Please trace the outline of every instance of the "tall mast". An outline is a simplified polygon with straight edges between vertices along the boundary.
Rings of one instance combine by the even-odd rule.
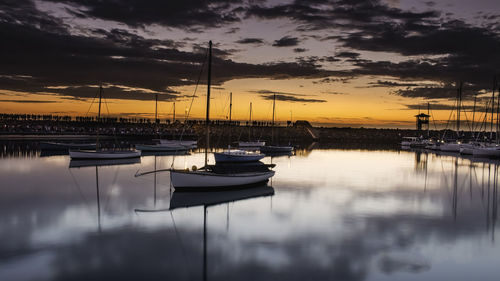
[[[272,121],[272,125],[274,128],[275,116],[275,108],[276,94],[274,94],[273,99],[273,110]]]
[[[274,131],[275,115],[275,108],[276,94],[274,94],[273,97],[273,106],[272,123],[272,143],[274,143]]]
[[[495,109],[494,107],[495,99],[494,97],[496,80],[494,76],[493,82],[492,97],[491,96],[492,101],[491,108],[491,112],[490,129],[490,141],[492,141],[493,137],[493,125],[494,113]]]
[[[229,147],[231,143],[231,129],[232,123],[231,125],[232,115],[232,92],[230,92],[230,97],[229,114],[229,127],[230,125],[229,130]]]
[[[158,95],[156,92],[155,97],[155,130],[157,134],[158,132],[158,122],[157,111],[158,99]]]
[[[157,112],[158,98],[158,94],[155,94],[155,123],[156,123],[158,119],[157,116]]]
[[[251,133],[252,117],[252,102],[250,102],[250,106],[249,119],[249,137],[248,141],[251,141]]]
[[[101,109],[102,93],[102,85],[100,85],[99,88],[99,100],[98,115],[98,122],[100,119]]]
[[[232,114],[232,92],[230,92],[230,99],[229,114],[229,123],[231,126]]]
[[[427,125],[427,137],[430,137],[430,120],[428,120]],[[430,118],[430,104],[428,101],[427,108],[427,113],[428,117],[426,118]]]
[[[100,85],[99,88],[99,100],[98,113],[97,122],[98,122],[96,138],[96,150],[99,150],[100,147],[99,142],[99,131],[100,125],[99,127],[101,111],[102,92],[102,85]]]
[[[173,104],[173,121],[175,124],[175,113],[176,115],[175,108],[175,101]]]
[[[499,126],[500,108],[500,96],[497,96],[497,112],[496,129],[496,138],[497,144],[499,140],[498,138]],[[496,89],[497,84],[496,77],[495,75],[494,82],[494,89]]]
[[[473,114],[472,119],[472,123],[471,130],[474,137],[475,121],[475,114],[476,108],[477,94],[475,94],[474,97]]]
[[[212,50],[212,41],[209,41],[209,48],[208,65],[207,86],[207,98],[206,119],[206,139],[205,160],[205,167],[207,166],[208,162],[208,154],[210,135],[209,117],[210,105],[210,98],[211,78],[211,70]]]
[[[460,116],[461,108],[462,90],[462,83],[460,80],[459,84],[459,88],[457,90],[457,134],[459,138],[460,136]]]

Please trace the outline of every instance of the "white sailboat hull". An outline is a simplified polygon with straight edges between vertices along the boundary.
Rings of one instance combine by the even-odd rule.
[[[141,151],[133,150],[130,151],[126,150],[111,150],[107,151],[105,150],[101,151],[89,150],[70,150],[69,153],[71,159],[116,159],[133,158],[141,156]]]
[[[175,189],[197,189],[242,187],[264,182],[276,174],[274,171],[242,173],[232,174],[216,174],[211,172],[201,171],[185,171],[181,170],[177,171],[174,170],[170,172],[170,176],[172,185]]]

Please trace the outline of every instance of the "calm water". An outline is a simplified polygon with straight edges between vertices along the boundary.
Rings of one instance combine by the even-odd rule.
[[[300,152],[293,156],[265,158],[264,163],[275,163],[276,175],[268,185],[251,191],[187,196],[171,191],[167,172],[134,177],[135,173],[157,169],[190,167],[203,164],[203,153],[185,156],[143,156],[139,162],[127,165],[76,167],[71,169],[68,156],[6,156],[0,160],[0,280],[287,280],[498,280],[500,251],[497,240],[497,198],[498,164],[448,156],[403,151],[314,150]]]

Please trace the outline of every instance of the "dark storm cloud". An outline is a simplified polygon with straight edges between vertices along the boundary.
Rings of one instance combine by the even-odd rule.
[[[371,82],[369,83],[370,87],[414,87],[422,85],[418,83],[406,82],[399,82],[389,81],[379,80],[376,82]]]
[[[297,97],[293,95],[279,94],[273,95],[275,94],[262,94],[261,97],[265,100],[272,100],[275,98],[279,101],[295,102],[308,103],[323,103],[328,101],[320,99],[303,98]]]
[[[232,33],[237,30],[231,25],[245,19],[283,19],[296,23],[297,37],[285,36],[271,44],[276,47],[296,47],[304,37],[322,41],[331,39],[342,51],[333,56],[314,56],[297,58],[295,63],[279,62],[260,64],[250,64],[234,62],[228,58],[241,50],[224,48],[214,43],[214,83],[220,83],[236,78],[267,77],[272,79],[338,77],[382,76],[411,81],[424,80],[444,84],[450,84],[460,80],[471,83],[473,89],[489,89],[493,75],[498,74],[500,40],[497,15],[483,15],[483,25],[479,26],[441,15],[430,1],[426,5],[426,11],[408,11],[387,5],[385,1],[317,0],[313,1],[297,0],[287,3],[278,3],[267,1],[231,1],[227,0],[205,1],[148,1],[130,0],[115,2],[91,0],[64,0],[67,11],[80,18],[111,20],[136,27],[143,27],[153,24],[200,32],[212,27],[219,27]],[[162,92],[168,87],[194,84],[206,51],[206,46],[193,44],[193,51],[185,51],[189,40],[178,42],[168,39],[148,39],[126,29],[100,29],[84,30],[83,35],[71,34],[62,19],[39,12],[31,0],[0,2],[0,35],[3,43],[0,47],[1,75],[26,75],[34,77],[26,83],[12,81],[0,84],[3,89],[38,92],[45,86],[71,86],[94,85],[100,82]],[[432,98],[442,98],[443,94],[427,89],[410,89],[398,92],[402,96]],[[359,57],[363,51],[393,53],[399,56],[397,61],[383,61]],[[328,72],[322,68],[340,61],[347,69]],[[265,40],[258,38],[242,38],[238,44],[263,44]],[[333,35],[325,34],[320,35],[316,31],[337,32]],[[297,47],[294,52],[301,53],[306,49]],[[413,56],[409,60],[402,56]]]
[[[431,103],[429,106],[432,111],[445,111],[456,110],[456,105],[451,104]],[[461,110],[469,112],[471,112],[474,110],[477,112],[485,112],[486,110],[484,103],[481,103],[477,102],[475,109],[473,105],[461,105]],[[420,110],[425,111],[427,108],[427,104],[410,104],[408,105],[404,105],[408,108],[405,109],[412,110]]]
[[[399,89],[392,92],[393,94],[405,97],[415,98],[438,99],[456,99],[458,92],[458,83],[453,84],[446,84],[438,86],[430,86],[408,87],[404,89]],[[488,93],[488,91],[484,91],[481,86],[470,84],[465,84],[462,88],[462,99],[467,100],[472,100],[474,96],[483,93]]]
[[[298,38],[294,37],[285,36],[277,40],[276,39],[272,45],[272,46],[277,47],[286,47],[297,46],[300,42]]]
[[[78,0],[53,1],[72,5],[66,9],[76,17],[89,17],[121,22],[134,27],[143,27],[146,25],[156,24],[165,26],[190,29],[200,27],[219,27],[223,25],[240,21],[238,14],[236,5],[241,4],[242,1],[215,0],[211,1],[187,0],[188,1],[138,0],[106,1],[90,0],[80,1]]]
[[[295,48],[292,50],[296,53],[302,53],[308,51],[308,49],[304,48]]]
[[[264,40],[260,38],[243,38],[243,39],[236,41],[236,43],[243,44],[263,44],[264,42]]]
[[[472,83],[478,88],[488,89],[492,75],[498,74],[500,39],[498,32],[491,28],[474,26],[468,23],[451,18],[443,18],[439,11],[431,10],[420,12],[402,10],[398,8],[390,7],[380,0],[368,1],[327,0],[321,1],[307,1],[297,0],[290,3],[273,5],[251,5],[246,12],[246,16],[267,19],[289,19],[297,23],[299,31],[316,30],[343,30],[342,35],[330,35],[320,40],[334,40],[349,51],[337,54],[353,63],[357,68],[351,71],[353,75],[390,76],[397,78],[434,81],[441,83],[450,83],[460,80]],[[386,52],[409,56],[421,56],[421,59],[412,59],[400,62],[361,60],[356,51]],[[426,5],[430,10],[435,3],[428,2]],[[486,19],[494,26],[496,19]]]
[[[322,103],[327,101],[325,100],[318,99],[302,98],[303,97],[307,97],[308,95],[293,93],[275,91],[267,90],[263,89],[263,90],[250,91],[250,92],[258,94],[264,99],[267,100],[273,100],[275,95],[276,96],[276,100],[281,101],[295,102],[314,103]]]
[[[357,59],[360,55],[359,53],[353,52],[344,51],[344,52],[337,53],[336,56],[336,57],[340,58],[344,58]]]
[[[4,102],[19,103],[56,103],[59,101],[55,101],[37,100],[14,100],[2,99],[0,102]]]
[[[165,93],[164,99],[173,99],[176,93],[170,92],[169,87],[195,84],[207,51],[206,46],[194,44],[192,51],[182,51],[178,50],[185,44],[169,40],[147,39],[130,31],[119,29],[94,29],[86,30],[86,35],[73,35],[59,19],[41,12],[30,1],[21,1],[14,5],[0,4],[0,20],[1,24],[0,35],[4,43],[0,45],[0,60],[2,64],[0,71],[0,89],[35,93],[42,92],[49,92],[81,98],[94,96],[96,90],[88,85],[109,84],[107,91],[111,98],[144,99],[153,99],[151,92]],[[232,79],[265,77],[273,79],[287,79],[297,77],[318,78],[333,75],[330,71],[326,71],[312,65],[282,62],[259,64],[238,63],[226,58],[235,50],[220,49],[218,44],[214,44],[213,73],[214,84],[219,84]]]
[[[339,28],[346,29],[361,27],[366,24],[373,25],[384,20],[392,19],[403,20],[415,20],[436,17],[440,14],[434,11],[422,12],[411,12],[389,7],[379,0],[367,1],[332,0],[316,1],[296,0],[291,3],[279,4],[274,6],[252,5],[246,10],[246,16],[267,19],[271,19],[288,18],[301,24],[299,30],[315,30]]]

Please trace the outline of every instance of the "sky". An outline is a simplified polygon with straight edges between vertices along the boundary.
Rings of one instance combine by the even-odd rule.
[[[25,113],[93,116],[97,111],[95,99],[101,84],[106,102],[103,112],[112,116],[154,118],[155,94],[159,97],[158,113],[160,118],[172,119],[174,104],[177,118],[203,119],[205,113],[206,101],[206,56],[209,39],[213,41],[211,118],[225,120],[229,113],[229,92],[233,94],[232,120],[248,120],[252,102],[253,119],[270,120],[272,116],[272,98],[276,95],[276,117],[278,121],[308,120],[317,125],[392,128],[414,128],[414,116],[430,105],[433,123],[443,127],[451,117],[459,82],[463,81],[463,95],[466,121],[472,119],[473,99],[477,97],[477,108],[482,112],[492,92],[494,77],[498,77],[500,62],[500,7],[497,0],[456,1],[388,0],[224,0],[204,1],[122,0],[118,1],[74,0],[53,1],[1,0],[0,5],[0,113]],[[476,121],[485,118],[478,112]]]

